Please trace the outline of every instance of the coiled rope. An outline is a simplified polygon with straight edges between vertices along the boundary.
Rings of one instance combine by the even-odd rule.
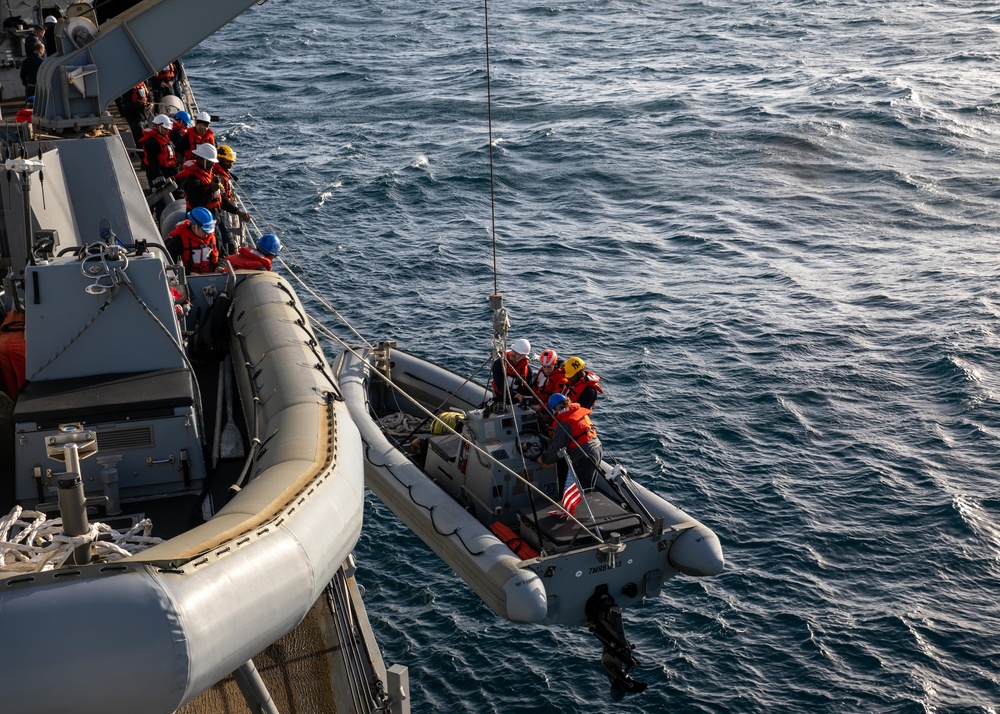
[[[126,531],[120,533],[104,523],[91,523],[88,533],[80,536],[64,535],[61,517],[49,520],[44,512],[23,509],[17,505],[9,513],[0,519],[0,570],[11,572],[40,572],[62,568],[79,545],[91,544],[96,557],[101,562],[114,562],[138,553],[164,541],[151,535],[153,522],[147,518],[138,522]]]

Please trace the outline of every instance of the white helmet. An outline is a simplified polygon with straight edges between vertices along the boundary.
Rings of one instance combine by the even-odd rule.
[[[162,126],[168,128],[172,128],[173,122],[170,117],[165,114],[159,114],[153,118],[152,123],[156,125]]]
[[[211,117],[208,113],[204,111],[199,111],[195,117],[195,121],[200,122],[211,123]]]
[[[57,20],[54,16],[50,15],[44,18],[43,24],[55,24],[58,22]]]
[[[530,342],[527,339],[521,338],[514,341],[511,346],[512,351],[522,355],[529,355],[531,348]]]
[[[201,143],[192,153],[193,155],[200,158],[208,160],[214,163],[218,162],[216,147],[208,143]]]

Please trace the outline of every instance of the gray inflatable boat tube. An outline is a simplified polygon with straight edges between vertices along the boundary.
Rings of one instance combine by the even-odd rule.
[[[371,377],[367,351],[359,351],[361,358],[345,350],[336,363],[337,379],[348,407],[365,443],[365,484],[475,591],[483,601],[501,617],[513,621],[542,623],[547,615],[547,598],[544,586],[537,574],[520,566],[521,560],[497,537],[457,503],[391,443],[373,419],[369,409],[368,390]],[[402,371],[399,360],[407,360],[406,371],[417,376],[426,389],[440,398],[452,392],[458,384],[442,387],[439,379],[454,379],[454,375],[435,365],[399,352],[393,352],[397,370]],[[469,383],[464,397],[470,409],[482,399],[483,388]]]
[[[247,373],[238,366],[250,361],[262,390],[259,433],[273,435],[251,473],[251,481],[210,521],[122,562],[0,578],[0,619],[8,644],[2,696],[4,710],[37,714],[75,712],[170,714],[298,625],[356,544],[360,532],[363,508],[362,442],[330,378],[330,371],[305,324],[302,305],[279,276],[264,273],[245,278],[235,290],[232,319],[234,356],[243,404],[255,408]]]

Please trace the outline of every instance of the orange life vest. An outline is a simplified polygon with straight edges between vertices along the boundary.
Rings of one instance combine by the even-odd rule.
[[[195,127],[189,127],[187,131],[188,147],[185,156],[186,161],[194,158],[193,152],[201,144],[207,143],[216,146],[214,134],[210,127],[203,136],[198,134]]]
[[[203,238],[194,233],[190,220],[184,220],[168,235],[180,237],[182,245],[182,261],[185,267],[189,272],[196,273],[212,272],[218,262],[219,255],[214,232],[208,234]]]
[[[213,187],[214,171],[207,171],[201,168],[196,161],[185,162],[177,178],[183,178],[186,184],[187,177],[193,177],[202,185],[202,190],[206,197],[204,207],[210,210],[219,210],[222,205],[222,198],[221,189]],[[185,190],[186,209],[191,210],[193,206]]]
[[[584,369],[582,376],[571,386],[567,381],[562,388],[562,392],[567,395],[571,402],[577,402],[585,389],[589,386],[594,388],[598,394],[603,393],[603,389],[599,386],[600,376]]]
[[[149,132],[148,135],[144,135],[143,140],[144,153],[143,158],[143,164],[147,166],[151,165],[148,159],[149,155],[158,155],[158,165],[162,168],[173,168],[177,166],[177,157],[175,149],[168,136],[163,135],[158,131],[154,129],[147,129],[144,133]],[[154,141],[155,145],[149,144],[150,140]]]
[[[148,101],[148,89],[144,81],[132,87],[129,98],[131,102],[138,103],[143,103]]]
[[[222,180],[222,194],[232,202],[233,191],[231,178],[229,172],[218,163],[213,166],[213,176],[219,176]]]
[[[244,246],[239,249],[238,253],[227,256],[226,259],[234,270],[263,270],[267,271],[271,270],[272,264],[272,260],[264,256],[249,248]]]
[[[555,415],[556,422],[561,422],[569,426],[571,439],[568,450],[572,450],[596,437],[596,430],[589,417],[591,409],[585,408],[576,403],[571,403],[567,408]],[[558,425],[553,423],[553,436],[555,435]]]
[[[511,350],[507,350],[504,362],[506,366],[506,374],[508,385],[513,393],[515,392],[521,384],[527,384],[530,373],[530,364],[527,356],[523,356],[517,363],[511,362],[513,353]],[[499,386],[494,381],[492,385],[494,393],[499,392]]]
[[[542,404],[547,404],[550,396],[557,393],[561,392],[566,379],[563,367],[557,367],[547,376],[541,368],[535,373],[532,384],[532,389],[539,399]]]

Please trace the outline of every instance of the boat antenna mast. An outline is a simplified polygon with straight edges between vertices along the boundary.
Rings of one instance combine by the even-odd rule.
[[[484,24],[485,36],[488,136],[490,191],[491,225],[493,272],[493,291],[489,296],[489,303],[493,313],[493,359],[505,354],[507,340],[510,324],[507,311],[503,304],[503,296],[498,290],[497,247],[495,205],[495,189],[493,157],[492,106],[491,97],[488,10],[488,0],[484,0]]]

